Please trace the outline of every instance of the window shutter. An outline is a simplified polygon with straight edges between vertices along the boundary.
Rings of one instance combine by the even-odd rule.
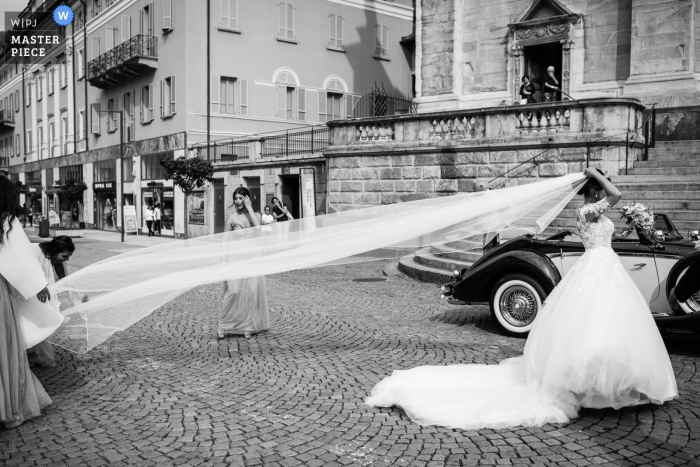
[[[323,123],[327,122],[327,92],[319,92],[319,106],[318,104],[319,112],[319,122]]]
[[[176,110],[176,92],[175,79],[175,75],[173,75],[172,77],[171,75],[170,90],[170,115],[175,114]]]
[[[100,135],[100,104],[98,103],[91,104],[92,109],[91,122],[91,130],[92,134],[96,135]]]
[[[105,48],[107,52],[113,48],[114,48],[114,28],[110,27],[106,27],[108,28],[105,28]]]
[[[131,16],[127,15],[121,15],[121,43],[128,41],[131,37]]]
[[[389,44],[388,38],[389,30],[388,26],[382,26],[382,55],[384,56],[388,56],[388,42]]]
[[[163,0],[163,17],[162,30],[172,30],[172,0]]]
[[[336,38],[336,45],[339,49],[343,47],[343,27],[344,19],[341,15],[336,15],[336,29],[337,33]]]
[[[100,56],[100,37],[93,37],[92,46],[92,58],[94,59]]]
[[[139,11],[139,34],[146,35],[147,33],[147,26],[145,23],[145,17],[146,19],[145,12],[145,8],[144,8]]]
[[[133,141],[135,138],[135,115],[136,97],[136,93],[134,89],[130,94],[130,108],[129,112],[130,118],[130,137],[129,141]]]
[[[19,92],[17,89],[15,92],[15,111],[18,112],[19,112],[19,107],[20,103],[19,96]]]
[[[152,2],[148,4],[148,13],[147,17],[148,27],[146,32],[149,36],[153,36],[155,12],[154,3]]]
[[[148,105],[148,121],[152,121],[154,117],[154,84],[152,83],[150,84],[149,85],[149,91],[148,96],[149,100]]]
[[[146,91],[149,87],[145,86],[141,88],[140,93],[140,103],[139,107],[140,111],[140,121],[143,125],[147,111],[146,109],[147,101],[147,96],[145,96]]]
[[[239,98],[240,106],[240,114],[246,116],[248,115],[248,80],[243,78],[240,82],[240,100]]]
[[[230,2],[230,27],[234,29],[238,29],[238,0],[229,0]]]
[[[297,89],[298,101],[298,119],[301,121],[306,121],[306,89]]]
[[[294,37],[294,8],[292,4],[287,4],[287,38],[289,39],[293,39]]]
[[[221,0],[220,22],[220,26],[225,28],[229,28],[230,0]]]
[[[282,119],[286,119],[286,94],[287,88],[283,85],[277,85],[277,118]]]
[[[164,80],[160,80],[160,114],[162,118],[165,114],[164,113],[165,107],[164,86]]]
[[[210,100],[211,112],[214,113],[220,113],[220,75],[211,75],[210,95],[211,94]]]
[[[286,37],[286,4],[282,3],[278,4],[279,27],[279,37]]]
[[[333,14],[329,15],[330,36],[330,40],[329,45],[332,47],[337,47],[336,38],[336,15]]]
[[[381,55],[382,50],[381,37],[381,25],[377,24],[375,26],[376,40],[375,51],[375,55]]]
[[[222,80],[222,84],[224,85],[224,89],[223,96],[221,96],[222,113],[232,114],[236,113],[236,107],[237,103],[235,97],[238,91],[238,84],[235,80],[228,78],[230,79]]]

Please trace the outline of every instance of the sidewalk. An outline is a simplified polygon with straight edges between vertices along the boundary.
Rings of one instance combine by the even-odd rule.
[[[146,234],[126,234],[123,245],[125,249],[137,248],[154,246],[166,243],[181,240],[168,237],[150,237]],[[98,230],[84,229],[82,238],[74,238],[73,241],[77,244],[87,240],[91,243],[96,241],[121,244],[121,233]],[[50,240],[50,237],[43,238],[36,235],[33,227],[23,229],[32,243],[38,243]]]

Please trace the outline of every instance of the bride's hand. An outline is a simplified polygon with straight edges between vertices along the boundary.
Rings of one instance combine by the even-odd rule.
[[[248,212],[252,213],[253,211],[252,203],[249,197],[247,195],[243,200],[245,206]]]
[[[599,173],[596,169],[591,167],[588,167],[584,169],[584,175],[589,178],[596,178],[597,175],[599,175]]]
[[[40,302],[44,303],[51,298],[47,287],[44,287],[36,296]]]

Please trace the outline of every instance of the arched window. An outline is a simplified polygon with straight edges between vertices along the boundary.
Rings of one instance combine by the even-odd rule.
[[[306,121],[306,94],[305,89],[300,89],[298,80],[291,71],[283,71],[278,74],[276,79],[277,89],[277,116],[279,119]]]
[[[338,78],[329,77],[326,81],[325,86],[326,91],[321,94],[319,101],[319,120],[322,122],[343,119],[352,115],[352,96],[346,94],[346,85]]]

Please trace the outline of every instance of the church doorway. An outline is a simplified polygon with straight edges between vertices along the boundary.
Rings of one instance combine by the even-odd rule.
[[[559,41],[545,44],[528,46],[523,47],[523,52],[525,64],[524,68],[525,72],[529,77],[535,88],[534,96],[537,102],[544,102],[544,85],[547,74],[547,68],[552,65],[555,69],[555,77],[560,83],[559,88],[562,88],[562,45]],[[561,93],[558,93],[557,97],[558,101],[562,99]]]

